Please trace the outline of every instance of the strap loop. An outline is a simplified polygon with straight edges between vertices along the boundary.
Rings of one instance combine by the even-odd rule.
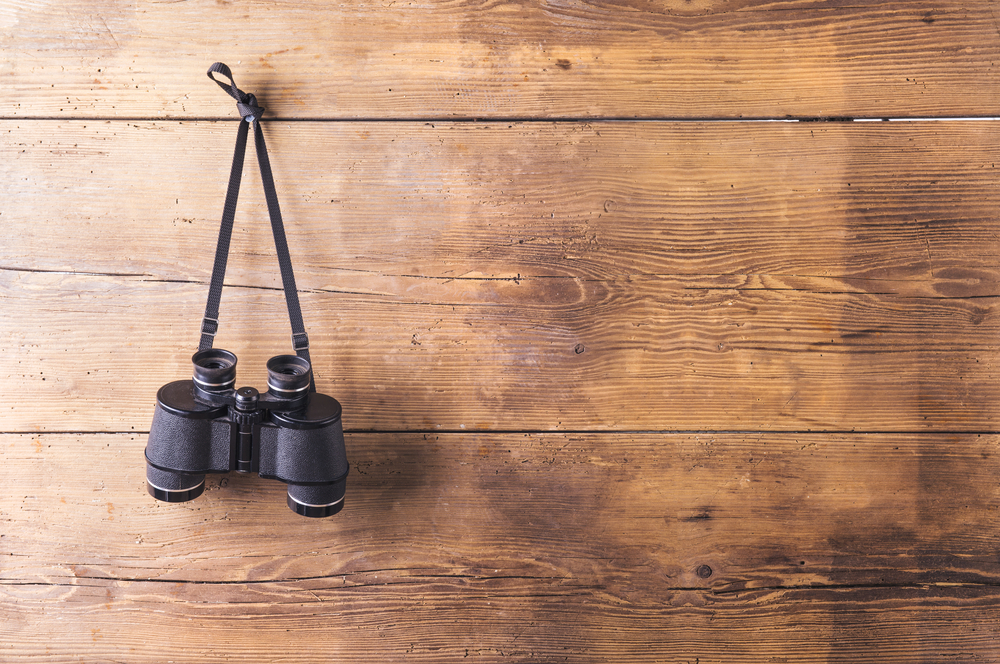
[[[223,63],[215,62],[209,69],[207,73],[210,79],[214,81],[233,98],[237,101],[237,107],[241,117],[251,123],[260,119],[265,109],[259,106],[254,95],[245,93],[237,87],[229,67]],[[214,73],[219,73],[228,79],[228,84],[216,78]]]

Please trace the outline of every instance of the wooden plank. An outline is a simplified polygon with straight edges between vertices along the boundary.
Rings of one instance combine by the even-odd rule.
[[[274,660],[298,645],[301,662],[352,658],[376,652],[387,660],[451,661],[469,654],[489,662],[513,656],[534,661],[695,661],[830,661],[997,660],[998,568],[993,534],[999,525],[998,435],[580,434],[350,434],[347,443],[353,467],[345,511],[330,520],[306,521],[286,510],[281,484],[234,474],[212,482],[204,497],[178,506],[154,503],[143,487],[142,435],[0,435],[0,523],[0,641],[6,661],[42,657],[187,662],[231,658]]]
[[[404,3],[299,1],[278,3],[165,2],[137,4],[120,0],[47,2],[18,0],[0,5],[0,33],[4,41],[2,117],[228,117],[236,113],[230,101],[203,74],[218,59],[234,66],[241,87],[256,93],[273,118],[723,117],[994,115],[1000,95],[993,64],[1000,59],[995,16],[989,2],[834,3],[809,1],[765,2],[740,0],[699,3],[614,2],[472,5],[429,1]]]
[[[542,662],[747,662],[871,662],[907,664],[915,660],[995,662],[1000,610],[996,588],[863,589],[753,592],[738,597],[701,598],[682,591],[650,607],[547,587],[539,583],[519,591],[461,579],[421,580],[373,589],[330,590],[301,582],[244,586],[96,582],[51,589],[48,598],[39,597],[43,590],[2,587],[17,599],[0,604],[4,642],[0,647],[6,661],[106,661],[194,663],[232,661],[330,662],[376,657],[385,662],[523,661]]]
[[[303,288],[381,292],[393,288],[385,280],[540,277],[599,279],[646,275],[733,275],[732,285],[779,278],[784,284],[815,277],[850,278],[826,283],[816,289],[966,297],[995,294],[1000,243],[995,232],[1000,197],[993,146],[1000,142],[1000,122],[812,124],[678,123],[513,124],[423,123],[271,123],[265,127],[298,280]],[[162,279],[208,281],[235,138],[236,122],[165,123],[0,121],[0,170],[4,184],[0,216],[9,235],[0,248],[0,267],[130,275]],[[279,285],[263,197],[251,149],[247,162],[228,276],[234,284]]]
[[[418,301],[410,293],[374,298],[369,294],[307,292],[302,295],[319,389],[343,401],[348,429],[641,430],[985,431],[995,427],[999,394],[995,378],[997,318],[981,299],[937,299],[783,290],[742,290],[668,279],[582,282],[427,282]],[[142,431],[148,429],[155,392],[164,383],[189,377],[205,293],[204,284],[164,283],[133,278],[7,272],[0,274],[0,297],[4,305],[5,371],[1,374],[4,431]],[[224,326],[215,343],[241,357],[240,383],[265,386],[264,364],[269,356],[290,352],[289,330],[280,290],[228,288],[224,295]]]
[[[996,421],[997,235],[998,191],[990,152],[1000,125],[978,122],[898,126],[720,125],[386,125],[276,124],[268,129],[320,384],[344,402],[349,429],[647,429],[949,431],[994,430]],[[204,299],[233,123],[66,123],[54,132],[49,123],[9,122],[3,166],[11,184],[0,208],[10,239],[1,247],[4,356],[0,385],[8,397],[0,431],[144,431],[157,386],[185,376]],[[260,191],[249,168],[218,343],[239,353],[246,382],[261,385],[265,358],[289,348]],[[156,153],[161,184],[134,177]],[[212,159],[193,161],[210,144]],[[556,171],[566,189],[551,186]]]
[[[649,599],[671,588],[707,589],[721,594],[770,587],[993,583],[999,571],[994,549],[1000,491],[996,483],[999,436],[974,434],[502,434],[485,432],[461,434],[348,434],[346,447],[352,465],[346,507],[338,517],[306,520],[287,510],[283,484],[236,473],[211,477],[204,497],[178,505],[159,503],[146,494],[142,434],[8,434],[2,435],[4,548],[6,579],[22,579],[48,568],[53,579],[70,582],[74,576],[124,580],[236,583],[341,577],[385,570],[387,584],[398,574],[513,575],[621,585],[608,591]],[[698,575],[705,564],[713,573]]]

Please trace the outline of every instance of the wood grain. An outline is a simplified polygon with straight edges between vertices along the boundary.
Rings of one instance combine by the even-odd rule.
[[[660,118],[993,115],[1000,97],[995,64],[1000,58],[996,16],[989,2],[905,2],[901,3],[731,0],[628,0],[542,3],[366,2],[329,3],[317,0],[249,4],[202,1],[155,3],[17,0],[0,4],[0,37],[4,42],[2,117],[230,117],[236,112],[228,98],[204,77],[210,63],[221,60],[233,66],[239,85],[256,94],[274,118]]]
[[[351,429],[664,430],[990,431],[996,423],[998,193],[991,152],[1000,124],[977,122],[879,126],[613,124],[599,125],[268,125],[274,159],[320,385],[343,401]],[[233,123],[69,123],[7,122],[4,167],[14,186],[0,208],[11,237],[0,249],[0,296],[11,315],[0,321],[9,349],[1,375],[5,431],[142,431],[148,427],[150,402],[160,384],[186,376],[204,301]],[[261,386],[266,357],[288,350],[288,332],[267,222],[250,164],[217,342],[241,356],[244,381]],[[158,154],[155,183],[144,177],[149,154]]]
[[[551,277],[589,279],[624,278],[639,275],[730,275],[729,283],[775,278],[787,283],[833,277],[817,290],[872,291],[938,297],[995,295],[1000,244],[995,230],[1000,199],[994,146],[1000,139],[1000,122],[904,123],[361,123],[268,123],[265,128],[298,280],[304,289],[385,291],[389,280],[483,278]],[[236,122],[44,122],[0,121],[0,169],[9,194],[0,201],[0,218],[10,233],[0,248],[0,267],[107,274],[170,280],[208,281],[236,133]],[[262,192],[251,150],[246,167],[228,276],[230,283],[257,286],[280,285]]]
[[[1000,188],[996,177],[998,20],[992,3],[688,0],[513,3],[414,2],[13,0],[0,4],[0,468],[0,660],[7,662],[455,662],[1000,662],[998,334]],[[350,463],[346,509],[334,519],[306,520],[288,511],[282,484],[236,473],[210,477],[205,495],[188,504],[159,504],[145,492],[143,450],[157,387],[188,375],[236,132],[234,103],[204,76],[213,61],[225,61],[267,109],[265,124],[320,387],[344,402]],[[263,385],[265,358],[288,349],[288,331],[253,155],[246,167],[217,344],[239,353],[241,383]],[[953,117],[981,117],[963,122],[858,123],[845,119]]]
[[[320,584],[293,583],[240,586],[96,582],[52,590],[47,598],[19,592],[18,602],[0,605],[5,624],[0,630],[12,638],[0,650],[9,661],[107,661],[196,663],[223,661],[347,661],[377,656],[393,661],[448,662],[464,660],[482,662],[771,662],[784,660],[809,663],[860,662],[962,661],[996,662],[998,603],[996,588],[949,587],[783,591],[766,590],[704,599],[683,591],[655,606],[646,607],[538,584],[520,588],[475,581],[419,579],[412,583],[331,592]]]
[[[900,430],[984,431],[995,426],[998,389],[995,377],[997,320],[990,307],[976,300],[717,288],[659,278],[652,281],[570,283],[538,281],[464,284],[417,302],[340,293],[303,293],[319,389],[343,401],[348,429],[651,430]],[[3,326],[14,352],[5,355],[4,420],[8,431],[147,431],[155,392],[162,384],[190,376],[205,285],[152,283],[136,279],[7,272],[0,276],[0,296],[8,313]],[[224,294],[226,325],[216,344],[241,357],[241,383],[264,386],[266,358],[291,349],[281,291],[231,288]]]
[[[199,661],[229,658],[278,659],[291,648],[302,661],[352,659],[373,651],[391,660],[450,661],[468,654],[483,660],[689,661],[908,661],[960,657],[996,662],[998,564],[992,534],[999,525],[998,436],[717,434],[473,434],[354,434],[347,438],[352,471],[346,509],[332,520],[306,521],[286,510],[281,484],[230,473],[194,502],[170,506],[154,502],[143,490],[142,435],[0,435],[0,520],[0,634],[5,658],[62,658]]]

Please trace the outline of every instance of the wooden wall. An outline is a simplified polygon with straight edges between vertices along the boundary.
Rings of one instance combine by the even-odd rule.
[[[1000,32],[994,3],[701,0],[547,0],[522,3],[427,0],[267,1],[11,0],[0,9],[0,661],[167,662],[277,661],[552,662],[1000,662],[1000,401],[998,180]],[[145,493],[143,450],[158,386],[189,376],[237,126],[236,104],[204,76],[213,61],[229,63],[240,86],[260,99],[320,390],[342,401],[351,469],[344,512],[327,520],[304,520],[284,507],[284,486],[252,476],[211,477],[205,496],[186,504],[159,504]],[[240,383],[262,386],[265,359],[289,349],[289,333],[261,190],[250,148],[216,345],[240,355]]]

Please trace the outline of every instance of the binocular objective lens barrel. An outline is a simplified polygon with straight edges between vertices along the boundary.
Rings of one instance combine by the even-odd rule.
[[[205,488],[205,474],[197,475],[161,470],[147,463],[147,486],[149,494],[158,500],[171,503],[183,502],[195,499],[203,493]]]
[[[193,379],[199,388],[209,392],[220,392],[233,388],[235,384],[237,359],[235,354],[229,351],[221,349],[207,349],[194,354],[192,358],[194,372]]]
[[[149,493],[158,500],[169,502],[182,502],[196,498],[204,491],[205,470],[225,468],[229,463],[229,423],[221,420],[226,414],[228,408],[198,402],[194,395],[195,384],[189,380],[171,382],[160,388],[145,452],[147,463],[147,483]]]
[[[287,504],[290,509],[300,515],[308,517],[320,518],[334,515],[343,510],[346,487],[346,479],[333,484],[313,486],[305,485],[288,485],[287,496]]]
[[[301,410],[273,411],[270,416],[272,427],[262,428],[262,451],[266,448],[269,454],[266,463],[262,459],[261,474],[272,476],[287,483],[287,505],[293,512],[308,517],[326,517],[339,513],[343,508],[349,464],[347,460],[341,415],[341,404],[326,394],[310,393],[308,402]]]

